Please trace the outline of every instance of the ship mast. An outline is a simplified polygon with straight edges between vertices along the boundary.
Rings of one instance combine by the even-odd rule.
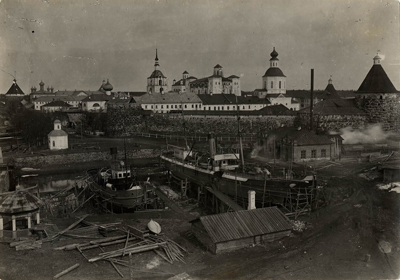
[[[240,129],[240,124],[239,107],[237,97],[238,96],[235,96],[236,100],[237,114],[237,120],[238,124],[237,126],[238,130],[238,134],[240,150],[240,154],[242,169],[243,174],[244,172],[244,161],[243,150],[241,134]]]

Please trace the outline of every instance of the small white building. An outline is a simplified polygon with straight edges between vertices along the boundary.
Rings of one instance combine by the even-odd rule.
[[[54,130],[51,131],[48,135],[49,145],[49,149],[51,150],[55,150],[68,149],[68,134],[64,131],[61,128],[61,121],[59,120],[55,120],[54,123]]]

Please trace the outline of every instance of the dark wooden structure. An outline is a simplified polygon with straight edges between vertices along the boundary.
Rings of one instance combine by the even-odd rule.
[[[290,220],[276,207],[267,207],[258,209],[224,213],[200,217],[192,221],[192,230],[197,239],[206,246],[208,250],[216,254],[223,252],[236,250],[242,248],[251,246],[262,243],[275,241],[290,234],[292,227]]]

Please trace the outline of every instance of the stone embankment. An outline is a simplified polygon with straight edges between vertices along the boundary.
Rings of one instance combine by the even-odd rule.
[[[26,166],[34,168],[50,166],[57,165],[76,164],[94,161],[109,161],[111,158],[109,151],[93,151],[91,152],[69,153],[64,154],[44,155],[38,155],[19,157],[18,156],[11,158],[9,162],[13,164],[16,167],[26,167]],[[141,149],[139,150],[127,150],[127,155],[125,156],[129,159],[142,158],[152,158],[156,157],[160,155],[160,150],[156,149]],[[119,151],[117,159],[124,159],[125,155],[123,151]]]

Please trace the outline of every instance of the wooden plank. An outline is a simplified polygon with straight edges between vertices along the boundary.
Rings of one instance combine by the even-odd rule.
[[[127,235],[127,236],[124,248],[123,255],[124,257],[125,255],[125,250],[126,250],[129,239],[130,234],[129,231],[129,229]]]
[[[113,267],[122,278],[124,278],[124,276],[121,272],[116,266],[113,261],[109,260],[109,261]],[[101,246],[100,249],[104,252],[105,252],[103,248]]]
[[[154,250],[153,250],[156,254],[166,261],[171,264],[172,264],[174,263],[170,260],[160,252],[156,249]]]
[[[53,277],[53,279],[57,279],[66,274],[79,267],[79,263],[78,263],[74,265],[59,273]]]
[[[65,229],[56,234],[52,239],[54,239],[67,232],[76,226],[87,217],[90,215],[88,214],[86,215],[85,215]]]

